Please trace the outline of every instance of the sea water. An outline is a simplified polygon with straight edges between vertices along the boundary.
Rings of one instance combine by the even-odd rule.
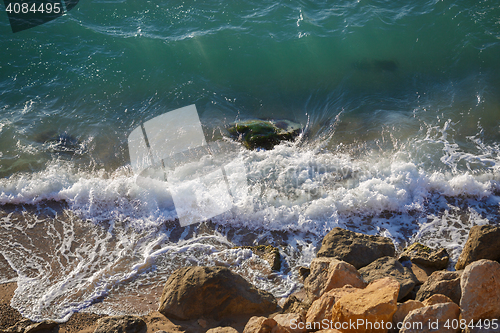
[[[280,298],[300,288],[297,267],[311,263],[324,235],[334,227],[390,237],[398,249],[414,241],[447,249],[455,263],[473,225],[498,224],[500,196],[500,4],[496,1],[445,0],[441,1],[183,1],[87,1],[54,21],[13,34],[6,13],[0,19],[0,282],[17,281],[18,287],[10,304],[31,320],[55,319],[62,322],[78,310],[109,314],[131,313],[142,314],[155,309],[164,282],[176,268],[192,265],[224,265]],[[169,111],[195,103],[207,142],[231,141],[226,128],[236,121],[250,119],[287,119],[302,125],[303,131],[295,141],[282,143],[271,150],[248,150],[240,146],[236,152],[246,167],[248,195],[234,203],[232,209],[207,221],[180,228],[171,194],[141,187],[131,167],[127,139],[131,132],[143,123]],[[237,245],[270,244],[279,247],[283,263],[280,272],[273,272],[265,261]]]

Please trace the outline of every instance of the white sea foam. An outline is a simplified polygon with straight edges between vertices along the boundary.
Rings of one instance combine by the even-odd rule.
[[[127,166],[113,172],[76,170],[71,164],[55,161],[44,170],[33,174],[19,174],[0,180],[0,204],[39,205],[51,201],[65,202],[68,209],[49,218],[38,213],[4,214],[0,224],[1,253],[18,275],[18,287],[12,303],[24,315],[37,321],[46,318],[65,320],[74,312],[90,308],[105,313],[120,313],[120,304],[99,303],[104,296],[114,296],[122,287],[129,291],[150,286],[150,290],[157,290],[175,268],[191,265],[224,265],[240,273],[259,287],[270,290],[277,296],[286,296],[298,286],[296,267],[308,264],[313,258],[322,236],[334,227],[339,226],[371,234],[381,234],[392,238],[397,245],[404,246],[406,242],[419,241],[431,246],[447,248],[455,261],[472,225],[494,223],[500,200],[495,195],[500,184],[497,149],[490,147],[473,156],[456,148],[450,149],[445,141],[439,143],[443,156],[452,156],[438,167],[427,167],[427,160],[404,150],[394,152],[372,151],[357,157],[344,153],[311,148],[289,143],[283,144],[270,151],[254,151],[242,150],[238,153],[245,165],[249,189],[248,195],[238,197],[232,209],[213,219],[206,232],[203,224],[180,228],[175,225],[176,212],[168,188],[145,189],[136,184],[136,178]],[[273,273],[267,264],[248,250],[231,248],[242,243],[271,243],[279,245],[284,264],[281,272]],[[414,149],[425,153],[431,139],[413,140]],[[466,159],[474,162],[481,167],[462,170],[457,163]]]

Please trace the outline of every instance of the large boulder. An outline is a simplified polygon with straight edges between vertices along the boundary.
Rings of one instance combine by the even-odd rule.
[[[257,289],[247,281],[239,275],[224,267],[215,267],[196,266],[180,268],[173,273],[167,281],[162,294],[158,311],[168,317],[181,320],[195,319],[204,316],[218,318],[239,314],[248,314],[269,313],[275,310],[277,305],[275,299],[270,293]]]
[[[499,262],[483,259],[470,264],[466,267],[462,275],[460,283],[462,291],[462,297],[460,302],[460,306],[462,311],[462,318],[468,322],[472,320],[475,322],[480,319],[496,319],[500,318],[500,266]]]
[[[360,333],[369,332],[379,332],[383,333],[387,332],[387,323],[391,323],[393,315],[397,309],[397,296],[399,292],[399,282],[395,279],[391,277],[386,277],[372,283],[365,288],[349,294],[345,295],[336,302],[332,310],[332,315],[331,320],[335,323],[355,323],[362,322],[362,325],[354,327],[347,326],[346,328],[342,327],[341,329],[343,333],[352,332]]]
[[[96,330],[95,328],[94,333],[145,333],[147,328],[145,322],[140,317],[132,316],[117,316],[115,317],[105,317],[98,320]]]
[[[282,141],[285,140],[291,140],[301,133],[301,126],[288,120],[267,120],[256,119],[252,120],[241,121],[234,124],[228,128],[229,133],[234,137],[241,141],[246,148],[253,149],[258,148],[271,149]]]
[[[327,291],[336,288],[340,288],[346,285],[350,285],[357,288],[363,288],[367,285],[355,267],[348,263],[334,258],[320,257],[312,260],[310,267],[310,273],[304,282],[304,288],[308,295],[310,301],[314,301]]]
[[[382,257],[371,263],[369,265],[359,269],[359,272],[365,281],[370,282],[389,276],[394,277],[400,284],[400,289],[398,297],[398,301],[402,300],[415,286],[418,282],[417,278],[409,268],[405,267],[394,257]]]
[[[397,333],[399,332],[398,325],[402,324],[405,318],[411,311],[424,307],[424,305],[422,302],[413,300],[409,300],[403,303],[398,303],[397,309],[393,316],[392,323],[392,329],[389,331],[392,333]]]
[[[408,247],[401,253],[399,261],[403,261],[406,259],[417,265],[436,269],[437,270],[442,269],[446,269],[449,261],[449,255],[445,248],[437,249],[432,249],[422,244],[417,242]]]
[[[500,227],[489,225],[483,225],[481,226],[473,226],[469,232],[469,236],[455,267],[458,270],[464,269],[468,265],[475,261],[482,259],[487,259],[495,261],[500,261]]]
[[[306,316],[306,322],[321,322],[325,319],[329,319],[331,316],[333,307],[336,302],[341,298],[346,295],[354,292],[360,289],[355,288],[350,285],[347,285],[342,288],[336,288],[329,291],[325,293],[318,299],[314,301],[308,310]]]
[[[297,313],[289,313],[285,314],[279,314],[273,317],[277,324],[285,328],[291,333],[304,333],[308,331],[305,328],[304,318],[301,314]]]
[[[461,293],[462,295],[460,284],[460,278],[463,271],[456,272],[448,271],[436,271],[430,275],[427,281],[421,286],[416,295],[415,299],[419,301],[423,301],[435,294],[440,294],[444,295],[448,297],[457,304],[460,304]]]
[[[317,254],[317,257],[333,257],[351,264],[357,269],[361,268],[382,257],[395,255],[395,248],[393,242],[388,238],[380,236],[372,236],[354,232],[336,227],[323,238],[321,247]]]
[[[402,324],[401,333],[428,333],[432,332],[447,333],[453,333],[460,332],[460,326],[458,321],[460,313],[460,308],[456,303],[451,302],[447,303],[441,303],[430,306],[422,307],[412,311],[406,316]]]

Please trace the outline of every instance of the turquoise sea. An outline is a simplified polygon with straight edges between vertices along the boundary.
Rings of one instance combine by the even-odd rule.
[[[500,2],[487,0],[359,1],[237,1],[83,0],[64,16],[28,30],[12,33],[4,6],[0,10],[0,282],[17,281],[18,288],[11,304],[33,321],[48,318],[64,321],[75,311],[140,314],[154,309],[162,287],[172,270],[187,265],[225,265],[281,298],[300,287],[296,267],[309,264],[323,236],[335,226],[391,237],[398,248],[416,240],[433,247],[446,247],[455,262],[473,224],[499,224],[500,178]],[[284,143],[271,150],[249,150],[239,146],[238,156],[244,161],[249,189],[247,197],[225,213],[204,222],[180,228],[175,207],[168,191],[150,191],[138,185],[130,164],[127,136],[143,123],[165,113],[195,103],[207,142],[227,141],[227,127],[239,119],[286,119],[300,124],[304,132],[293,142]],[[274,272],[249,250],[233,249],[234,245],[269,244],[279,246],[284,264],[280,272]]]

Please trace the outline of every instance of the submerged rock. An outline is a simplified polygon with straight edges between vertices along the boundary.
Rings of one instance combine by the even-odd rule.
[[[269,263],[272,270],[279,271],[281,268],[281,259],[279,249],[270,245],[259,245],[255,246],[238,246],[233,248],[250,249],[253,253]]]
[[[82,148],[82,143],[80,140],[64,131],[63,133],[48,136],[44,138],[43,143],[48,144],[51,151],[57,153],[74,153]]]
[[[229,133],[243,143],[243,145],[249,149],[261,148],[266,149],[271,149],[282,141],[287,140],[293,140],[301,131],[301,126],[288,120],[264,120],[257,119],[238,122],[228,128]]]
[[[159,312],[168,317],[181,320],[197,319],[203,316],[212,317],[216,319],[239,314],[248,314],[269,313],[275,310],[277,306],[275,298],[269,293],[256,288],[241,276],[224,267],[214,267],[197,266],[181,268],[172,273],[165,285],[160,301]]]

